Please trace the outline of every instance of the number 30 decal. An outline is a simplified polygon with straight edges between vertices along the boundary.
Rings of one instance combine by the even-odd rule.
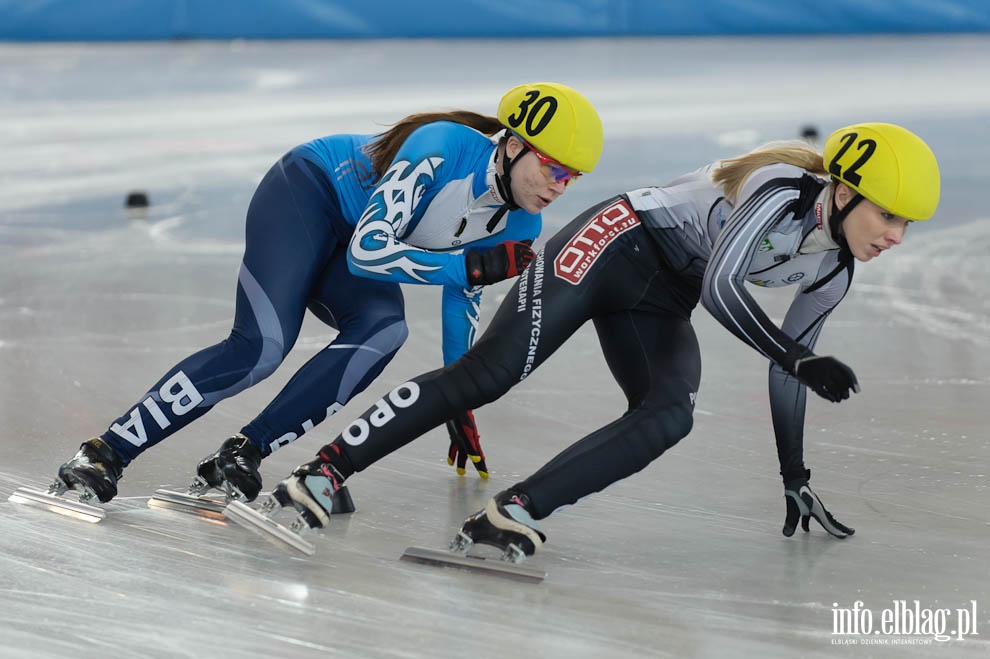
[[[862,139],[856,145],[856,149],[862,152],[858,159],[844,172],[840,166],[839,161],[858,138],[858,133],[850,132],[839,138],[844,142],[828,166],[829,173],[854,185],[859,185],[861,181],[861,175],[856,171],[867,162],[876,150],[877,144],[874,139]]]
[[[557,110],[558,102],[554,96],[541,96],[539,91],[533,90],[528,92],[518,107],[518,112],[508,116],[508,122],[512,128],[517,129],[525,122],[525,133],[530,136],[538,135],[545,129]]]

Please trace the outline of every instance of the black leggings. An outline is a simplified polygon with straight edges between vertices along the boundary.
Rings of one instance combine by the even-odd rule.
[[[694,399],[700,383],[700,352],[689,314],[699,298],[700,282],[680,277],[664,266],[653,244],[624,197],[617,197],[588,210],[551,238],[507,295],[482,337],[462,358],[448,367],[427,373],[397,387],[344,430],[333,442],[357,472],[466,409],[476,409],[499,398],[539,366],[589,319],[593,319],[608,367],[628,399],[628,409],[621,417],[574,443],[514,488],[530,496],[530,512],[537,520],[642,469],[687,434],[692,428]]]

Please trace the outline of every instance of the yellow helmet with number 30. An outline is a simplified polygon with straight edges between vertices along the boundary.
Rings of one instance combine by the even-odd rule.
[[[505,126],[539,151],[567,167],[585,173],[593,171],[599,160],[603,147],[603,129],[598,113],[587,98],[572,88],[559,83],[545,82],[535,82],[516,86],[504,95],[498,106],[497,118]]]
[[[862,123],[845,127],[832,133],[825,141],[823,155],[825,166],[832,177],[844,183],[878,206],[905,219],[917,221],[929,219],[936,210],[940,195],[940,180],[938,164],[932,151],[923,140],[903,127],[886,123]]]

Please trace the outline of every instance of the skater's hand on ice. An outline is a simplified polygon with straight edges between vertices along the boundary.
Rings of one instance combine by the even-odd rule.
[[[851,368],[833,357],[812,355],[796,361],[794,365],[794,376],[820,396],[832,402],[840,402],[849,398],[851,392],[859,393],[860,389],[857,378]]]
[[[792,480],[785,483],[786,516],[782,532],[787,537],[793,536],[800,516],[803,531],[808,532],[810,519],[814,518],[827,532],[838,538],[845,538],[854,534],[854,529],[847,527],[834,518],[824,506],[809,484],[810,470],[808,470],[805,477]]]
[[[483,480],[489,477],[484,454],[480,445],[480,438],[472,410],[468,410],[450,420],[446,423],[451,442],[448,452],[447,461],[449,465],[456,465],[457,473],[461,475],[465,473],[466,462],[469,458]]]

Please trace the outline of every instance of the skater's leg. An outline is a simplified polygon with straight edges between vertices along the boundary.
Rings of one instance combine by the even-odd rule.
[[[340,331],[334,340],[299,369],[274,400],[241,431],[267,454],[296,439],[340,409],[354,396],[365,390],[379,375],[401,347],[408,335],[402,294],[399,285],[356,276],[347,271],[345,250],[339,248],[311,291],[309,307],[321,320]]]
[[[366,388],[381,372],[401,346],[407,335],[401,291],[398,285],[356,277],[347,272],[344,254],[341,249],[331,261],[315,291],[318,297],[311,299],[310,307],[327,323],[341,330],[334,341],[305,364],[260,415],[233,437],[225,441],[217,451],[200,461],[196,472],[207,485],[236,493],[251,502],[260,491],[263,484],[259,468],[262,459],[280,446],[289,443],[342,407],[350,398]]]
[[[700,354],[695,334],[688,320],[673,315],[631,311],[596,319],[596,325],[606,359],[613,374],[628,398],[629,408],[622,417],[585,437],[566,449],[531,476],[510,489],[528,497],[526,508],[535,520],[544,518],[560,507],[571,504],[641,470],[688,434],[692,426],[694,401],[700,382]]]
[[[337,241],[327,214],[339,213],[332,189],[316,181],[313,166],[290,153],[271,169],[257,189],[247,215],[245,254],[238,279],[234,326],[228,339],[188,357],[166,373],[132,408],[114,422],[100,438],[126,466],[136,456],[206,413],[214,404],[254,384],[274,371],[297,337],[305,308],[306,294]]]

